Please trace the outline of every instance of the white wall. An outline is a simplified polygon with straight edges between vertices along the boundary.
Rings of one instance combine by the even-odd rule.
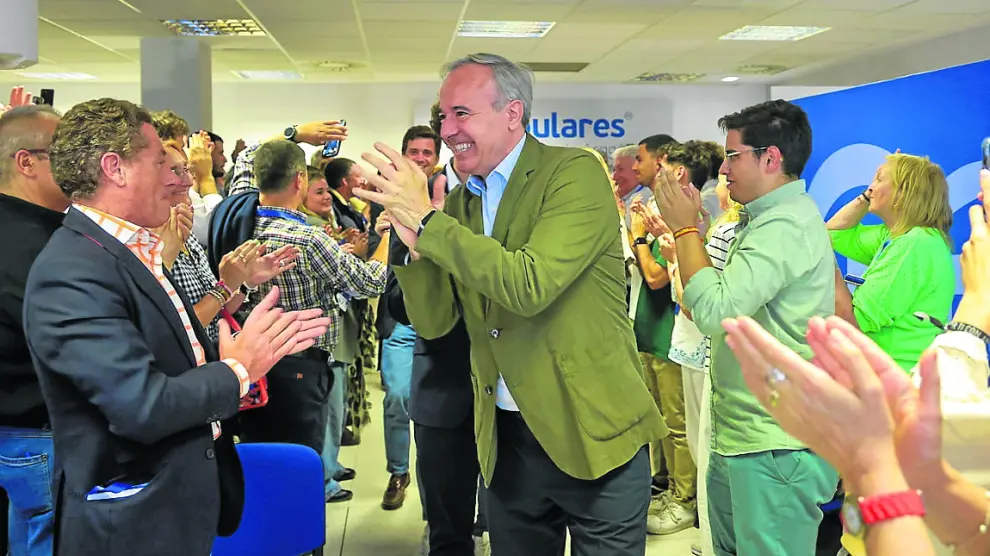
[[[771,86],[770,93],[771,98],[789,101],[812,96],[834,92],[846,89],[847,87],[806,86],[805,86]]]
[[[215,83],[213,91],[213,131],[224,137],[228,151],[237,139],[257,140],[281,133],[286,126],[321,119],[347,118],[350,134],[349,140],[343,145],[341,156],[358,159],[361,153],[370,151],[375,140],[399,147],[403,133],[412,124],[429,122],[413,120],[436,99],[438,83],[375,84],[267,83]],[[648,107],[655,101],[658,110],[669,110],[669,129],[654,129],[648,133],[669,133],[679,140],[698,139],[722,141],[723,137],[717,126],[718,117],[769,99],[769,89],[764,86],[729,85],[715,86],[680,86],[616,84],[573,84],[549,83],[537,86],[535,93],[536,111],[551,107],[558,100],[572,106],[579,100],[587,100],[591,110],[596,109],[603,98],[611,105],[620,107],[623,102]],[[65,111],[78,102],[106,96],[140,102],[140,85],[136,83],[63,83],[35,84],[32,89],[50,87],[56,90],[56,108]],[[0,83],[0,92],[17,83]],[[642,137],[628,136],[628,143],[637,143]]]

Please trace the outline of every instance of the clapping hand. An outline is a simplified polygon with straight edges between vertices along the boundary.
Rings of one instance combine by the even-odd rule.
[[[364,200],[379,203],[388,211],[393,229],[402,241],[413,251],[418,238],[416,232],[422,219],[435,207],[428,191],[428,177],[416,163],[402,156],[395,150],[382,143],[375,143],[375,149],[389,160],[367,153],[363,154],[362,158],[377,169],[378,173],[364,171],[366,179],[375,190],[369,189],[354,190],[354,194]],[[441,182],[445,188],[445,176],[438,176],[434,183],[435,189]]]
[[[253,289],[269,281],[284,272],[295,267],[299,251],[297,247],[289,245],[281,247],[271,253],[265,254],[267,247],[263,245],[258,245],[257,256],[247,267],[248,277],[244,282],[248,287]]]
[[[252,310],[236,339],[231,333],[230,327],[224,319],[219,320],[219,348],[221,359],[231,358],[237,360],[247,369],[250,382],[256,382],[266,375],[277,362],[286,356],[301,352],[315,345],[315,340],[327,333],[331,318],[323,317],[321,309],[287,312],[276,306],[279,296],[279,287],[273,287],[271,292]]]
[[[672,171],[661,168],[657,174],[653,185],[654,199],[663,219],[674,231],[693,226],[698,226],[702,206],[699,192],[692,185],[682,186]]]

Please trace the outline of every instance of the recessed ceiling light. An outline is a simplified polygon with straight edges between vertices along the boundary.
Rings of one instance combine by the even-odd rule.
[[[243,79],[258,80],[295,80],[302,79],[302,75],[300,73],[292,71],[233,71],[232,73]]]
[[[747,74],[774,75],[789,70],[788,66],[769,64],[749,64],[738,67],[736,71]]]
[[[776,41],[797,41],[830,30],[830,27],[801,26],[770,26],[748,25],[720,37],[720,40]]]
[[[161,22],[175,34],[185,36],[257,36],[262,37],[267,35],[253,19],[219,19],[217,20],[165,20]]]
[[[721,81],[726,83],[730,83],[734,82],[739,81],[740,77],[736,76],[728,76],[723,78],[722,77]]]
[[[508,21],[461,21],[458,28],[458,36],[465,37],[498,38],[540,38],[546,35],[556,23],[554,22]]]
[[[57,73],[18,72],[20,76],[32,79],[49,80],[94,80],[98,77],[88,74],[75,72]]]

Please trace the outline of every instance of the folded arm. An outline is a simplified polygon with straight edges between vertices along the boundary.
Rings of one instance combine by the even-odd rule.
[[[58,270],[41,269],[32,280],[25,305],[24,320],[29,345],[39,373],[48,372],[67,379],[106,418],[113,433],[133,441],[152,444],[174,434],[236,415],[241,388],[237,375],[223,362],[210,363],[175,376],[167,375],[160,369],[146,337],[134,324],[128,308],[134,304],[123,297],[123,283],[109,284],[93,277],[108,274],[105,270],[81,269],[77,266],[66,265]],[[173,331],[162,329],[152,334],[173,335]]]
[[[613,243],[618,257],[621,239],[615,230],[619,227],[614,198],[597,162],[589,155],[583,153],[562,163],[547,190],[541,212],[528,242],[520,250],[508,251],[496,239],[476,234],[446,214],[438,214],[429,221],[417,243],[417,250],[425,259],[451,274],[457,282],[517,314],[528,317],[541,313]],[[407,302],[412,294],[407,288]],[[425,261],[419,261],[410,266],[419,265]]]

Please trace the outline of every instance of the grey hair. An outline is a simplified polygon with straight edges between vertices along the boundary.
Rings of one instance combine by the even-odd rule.
[[[451,72],[465,65],[479,65],[486,66],[492,69],[496,84],[498,96],[494,108],[501,111],[510,101],[519,100],[523,105],[523,125],[528,126],[531,116],[533,97],[533,90],[534,76],[532,71],[523,64],[519,64],[499,55],[486,53],[475,53],[453,61],[445,65],[440,76],[445,79]]]
[[[51,137],[42,132],[39,128],[30,124],[30,120],[41,117],[61,118],[61,114],[48,105],[26,105],[15,107],[0,115],[0,184],[6,183],[10,178],[14,161],[13,157],[19,150],[48,148]],[[23,125],[15,125],[20,121]]]
[[[635,158],[638,153],[638,145],[626,145],[616,149],[612,155],[612,159],[613,167],[618,158],[624,157],[628,157]]]

